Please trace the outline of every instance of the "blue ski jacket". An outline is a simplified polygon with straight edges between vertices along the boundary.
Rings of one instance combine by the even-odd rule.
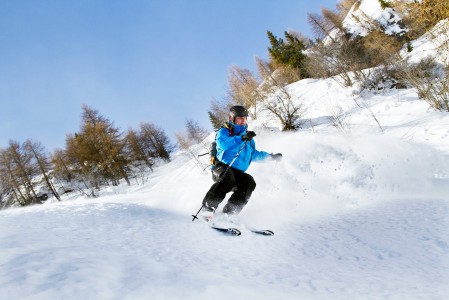
[[[216,135],[217,149],[217,159],[221,162],[228,165],[230,164],[240,149],[243,145],[244,141],[241,137],[247,132],[247,125],[240,126],[230,122],[226,123],[228,128],[224,127],[220,128]],[[256,150],[255,141],[253,140],[248,141],[231,167],[242,171],[246,171],[252,161],[260,161],[265,159],[271,155],[264,151],[260,151]],[[233,133],[231,136],[231,129]]]

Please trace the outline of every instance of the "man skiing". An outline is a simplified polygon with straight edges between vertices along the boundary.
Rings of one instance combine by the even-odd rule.
[[[224,199],[227,193],[234,191],[223,209],[223,213],[230,215],[238,214],[247,203],[256,186],[253,177],[245,172],[252,161],[260,161],[269,158],[279,160],[283,157],[281,153],[273,154],[256,150],[255,143],[253,139],[256,135],[254,131],[247,131],[247,121],[248,111],[242,106],[234,106],[230,108],[229,120],[224,127],[219,129],[216,136],[217,152],[215,165],[213,171],[213,178],[215,182],[204,197],[202,205],[202,216],[208,220],[215,211],[218,206]]]

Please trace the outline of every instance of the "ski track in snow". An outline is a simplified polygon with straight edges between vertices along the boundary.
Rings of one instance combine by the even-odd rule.
[[[273,228],[276,236],[268,237],[256,235],[244,230],[242,236],[233,237],[211,230],[202,222],[191,222],[189,217],[138,204],[101,202],[93,204],[77,201],[73,204],[56,205],[42,209],[30,209],[25,212],[8,211],[1,213],[0,224],[1,231],[0,286],[4,287],[0,299],[243,299],[256,296],[262,299],[297,299],[298,295],[306,299],[347,299],[358,295],[357,299],[430,299],[444,299],[449,293],[449,253],[448,222],[449,204],[442,200],[392,200],[375,207],[347,212],[324,219],[293,223]]]

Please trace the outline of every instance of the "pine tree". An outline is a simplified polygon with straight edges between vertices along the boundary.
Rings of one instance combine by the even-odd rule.
[[[211,123],[214,130],[217,131],[222,126],[223,122],[221,119],[216,116],[210,111],[208,111],[209,119]]]
[[[303,64],[306,57],[303,52],[305,46],[303,42],[298,38],[292,34],[285,32],[285,36],[286,40],[279,38],[279,39],[275,36],[269,31],[267,31],[268,37],[271,45],[268,49],[271,59],[275,62],[279,64],[284,65],[295,68],[299,70],[302,78],[308,77],[308,74]]]
[[[272,32],[268,31],[267,32],[268,37],[271,47],[268,47],[268,50],[270,55],[272,59],[278,61],[282,61],[282,51],[281,51],[283,43],[284,43],[282,39],[280,38],[278,39]]]

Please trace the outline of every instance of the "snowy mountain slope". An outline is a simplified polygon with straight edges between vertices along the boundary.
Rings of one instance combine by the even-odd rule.
[[[249,170],[257,182],[257,187],[250,202],[240,215],[240,220],[249,225],[274,229],[275,237],[256,236],[244,229],[241,237],[230,237],[211,230],[201,222],[191,222],[191,216],[200,206],[201,200],[211,183],[210,175],[202,170],[187,153],[177,153],[172,162],[155,170],[145,185],[128,187],[121,186],[102,191],[102,197],[95,199],[66,199],[61,203],[49,203],[39,206],[0,212],[0,299],[245,299],[256,296],[261,299],[442,299],[449,293],[449,248],[448,219],[449,161],[447,157],[448,116],[431,111],[410,91],[367,97],[364,109],[356,105],[350,91],[342,88],[332,80],[300,81],[290,87],[297,97],[308,103],[308,115],[314,125],[295,133],[280,133],[273,129],[263,129],[257,120],[250,124],[258,133],[257,148],[285,154],[282,162],[254,163]],[[346,132],[337,131],[326,117],[334,101],[348,119]],[[375,112],[385,130],[383,134],[367,112],[368,108]]]
[[[252,198],[238,218],[248,226],[273,229],[276,235],[270,237],[254,235],[242,226],[242,236],[231,237],[209,229],[204,223],[191,221],[191,215],[197,211],[204,195],[212,183],[208,170],[203,170],[209,158],[201,157],[202,165],[188,153],[176,152],[171,163],[156,168],[144,185],[110,187],[101,191],[98,199],[89,199],[75,195],[64,195],[61,204],[50,200],[45,205],[0,211],[0,299],[285,299],[446,299],[449,294],[449,161],[449,114],[430,110],[427,104],[418,98],[414,90],[388,90],[374,94],[353,95],[355,90],[341,87],[334,79],[318,80],[307,79],[290,85],[288,89],[307,109],[302,130],[294,133],[279,133],[279,123],[260,111],[259,120],[250,120],[250,129],[257,131],[257,148],[270,152],[283,152],[282,162],[270,161],[252,164],[248,172],[254,176],[257,186]],[[433,51],[425,38],[413,42],[415,57]],[[194,148],[196,155],[206,151],[207,143]],[[334,126],[337,118],[340,122],[339,130]]]
[[[329,80],[304,80],[289,86],[297,101],[305,101],[309,126],[295,133],[279,133],[276,122],[263,117],[249,124],[257,133],[257,148],[272,152],[282,152],[285,158],[280,162],[253,163],[249,170],[257,182],[257,187],[250,202],[239,216],[242,222],[251,226],[269,228],[275,231],[274,237],[256,236],[242,228],[243,236],[230,237],[211,230],[201,222],[191,222],[191,214],[197,211],[204,195],[212,182],[209,173],[203,171],[187,153],[177,152],[172,162],[155,170],[145,185],[123,186],[107,188],[99,199],[64,198],[64,202],[0,212],[0,299],[244,299],[256,296],[261,299],[442,299],[449,293],[449,249],[448,218],[449,166],[447,142],[449,115],[432,111],[410,90],[395,91],[354,99],[351,91]],[[336,109],[345,119],[346,128],[337,131],[328,117]],[[373,112],[382,126],[382,132],[372,116]]]

